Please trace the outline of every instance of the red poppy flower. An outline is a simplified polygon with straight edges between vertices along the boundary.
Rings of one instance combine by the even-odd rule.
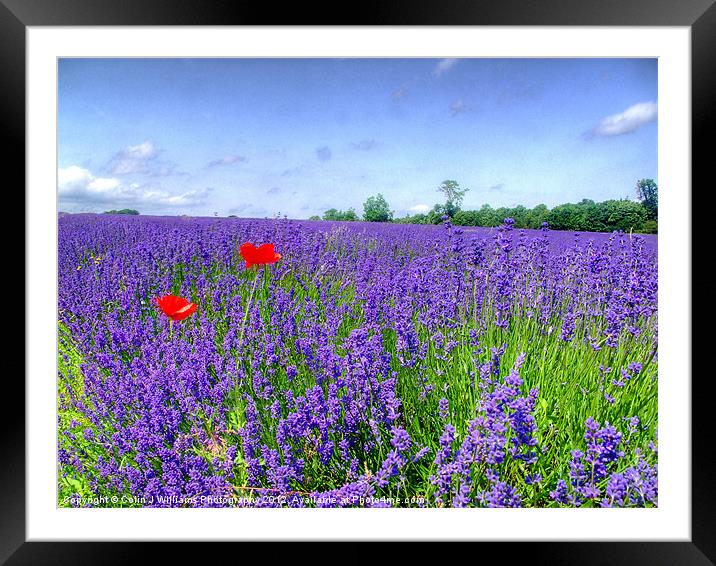
[[[187,299],[172,295],[166,295],[166,296],[155,298],[156,302],[166,316],[170,317],[174,321],[179,321],[185,319],[197,310],[197,305],[188,301]]]
[[[240,246],[240,251],[241,255],[245,261],[246,268],[250,268],[256,265],[274,264],[283,256],[274,251],[274,244],[264,244],[258,247],[248,242]]]

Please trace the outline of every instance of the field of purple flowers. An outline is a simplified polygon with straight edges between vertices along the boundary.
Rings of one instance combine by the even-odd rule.
[[[68,215],[59,218],[58,505],[117,507],[271,506],[526,507],[656,506],[657,502],[657,256],[655,236],[514,230],[509,218],[499,229],[456,229],[446,222],[443,226],[265,220]],[[243,242],[273,243],[281,258],[276,263],[247,269],[237,249]],[[171,293],[197,304],[196,313],[173,322],[158,309],[155,298]]]

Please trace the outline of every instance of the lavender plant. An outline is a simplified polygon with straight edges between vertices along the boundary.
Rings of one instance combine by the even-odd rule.
[[[367,223],[69,215],[59,218],[58,486],[60,506],[192,507],[197,506],[441,506],[653,506],[657,504],[657,252],[655,237],[620,234],[573,234],[549,231],[514,231],[509,218],[497,229]],[[237,250],[243,242],[274,244],[279,260],[249,269]],[[196,305],[191,315],[175,322],[158,310],[155,299],[172,293]]]

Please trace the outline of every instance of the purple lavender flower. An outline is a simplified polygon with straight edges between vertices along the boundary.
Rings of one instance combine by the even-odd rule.
[[[444,420],[448,418],[449,414],[449,401],[445,398],[441,398],[439,402],[438,413],[439,411],[440,418]]]
[[[556,505],[656,505],[656,445],[640,446],[654,415],[629,401],[634,390],[656,390],[657,239],[627,234],[573,234],[549,230],[516,230],[517,221],[507,218],[496,228],[437,226],[276,220],[65,215],[58,219],[58,306],[60,330],[58,397],[58,484],[63,494],[141,495],[157,506],[197,505],[202,496],[252,493],[254,499],[221,505],[276,506],[276,493],[333,494],[339,506],[383,505],[390,496],[415,488],[424,506],[543,505],[551,490]],[[596,411],[578,456],[561,452],[571,411],[548,391],[544,399],[535,386],[551,379],[567,393],[584,391],[579,400]],[[260,272],[246,270],[236,251],[237,242],[273,242],[284,254],[281,261]],[[169,293],[185,296],[199,307],[193,316],[172,327],[158,315],[151,298]],[[546,375],[581,353],[588,348],[587,365],[570,375]],[[286,495],[284,506],[322,505]],[[558,467],[563,483],[542,475],[550,467]]]

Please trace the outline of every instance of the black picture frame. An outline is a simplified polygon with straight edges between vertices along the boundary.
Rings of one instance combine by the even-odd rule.
[[[25,186],[25,92],[25,39],[27,26],[150,25],[416,25],[491,26],[495,25],[566,26],[685,26],[691,28],[692,84],[692,186],[706,186],[708,147],[715,134],[716,68],[716,0],[623,0],[619,2],[587,0],[442,0],[436,3],[425,0],[363,1],[352,14],[343,3],[287,3],[278,10],[273,4],[237,1],[143,0],[0,0],[0,108],[2,115],[3,160],[15,187]],[[691,379],[692,403],[692,536],[690,542],[654,542],[484,543],[515,562],[559,564],[644,564],[695,565],[716,564],[716,500],[714,487],[716,452],[711,436],[710,373],[691,372],[691,360],[684,360],[684,380]],[[25,404],[25,387],[17,372],[6,371],[4,393],[5,403],[0,480],[3,490],[0,500],[0,563],[11,564],[125,564],[143,557],[152,543],[25,542]],[[191,556],[189,545],[161,545],[162,561],[184,560]],[[693,331],[692,345],[707,338]],[[24,198],[19,202],[25,219]],[[700,240],[692,229],[694,245]]]

